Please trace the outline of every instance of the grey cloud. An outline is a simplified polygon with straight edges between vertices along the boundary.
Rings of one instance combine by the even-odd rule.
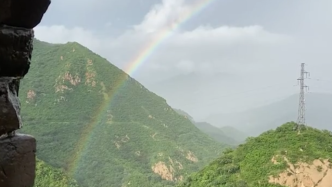
[[[258,0],[251,0],[247,1],[239,0],[225,0],[221,1],[214,1],[213,6],[209,7],[208,10],[203,12],[197,16],[196,21],[192,21],[187,25],[192,28],[196,27],[196,22],[208,23],[214,26],[225,25],[238,26],[257,25],[255,24],[263,25],[268,30],[279,33],[286,33],[290,34],[312,36],[312,32],[317,32],[317,28],[322,28],[319,32],[321,32],[325,29],[329,28],[330,30],[332,24],[331,19],[332,13],[331,9],[332,5],[332,1],[328,0],[319,0],[315,1],[309,0],[277,0],[279,1],[271,0],[262,1]]]
[[[289,95],[297,91],[297,87],[293,87],[299,75],[299,65],[303,62],[308,64],[307,68],[315,78],[332,79],[330,72],[332,68],[330,49],[332,48],[332,10],[332,1],[326,0],[294,0],[264,1],[252,0],[248,1],[238,0],[215,0],[214,4],[184,24],[180,30],[161,42],[138,71],[133,76],[151,89],[167,99],[173,106],[181,108],[196,116],[201,116],[220,111],[227,112],[246,108]],[[44,26],[36,29],[36,34],[40,39],[54,42],[59,41],[75,40],[85,45],[105,57],[118,66],[123,68],[156,39],[154,34],[144,32],[144,28],[161,27],[153,20],[149,22],[143,22],[145,15],[155,2],[161,2],[152,0],[130,4],[128,0],[118,1],[97,1],[85,0],[75,9],[69,9],[76,4],[72,1],[64,7],[64,0],[59,0],[44,22]],[[223,97],[221,96],[276,84],[283,84],[287,87],[277,87],[266,91]],[[311,82],[312,91],[320,91],[327,89],[326,85]],[[65,26],[56,28],[50,26],[56,23]],[[119,28],[117,34],[112,34],[115,28]],[[199,80],[204,83],[193,85]],[[109,24],[108,29],[101,26]],[[158,83],[163,84],[162,88],[158,87]],[[123,19],[116,24],[116,19]],[[140,31],[137,26],[144,27]],[[72,26],[79,26],[75,30]],[[62,14],[57,13],[62,9]],[[48,37],[52,33],[53,37]]]
[[[159,2],[159,0],[134,0],[136,1],[128,0],[57,0],[53,0],[52,3],[41,24],[46,26],[55,25],[63,25],[70,28],[73,27],[80,27],[91,30],[96,30],[101,33],[111,35],[119,35],[125,31],[128,27],[141,22],[144,16],[149,10],[153,4]]]

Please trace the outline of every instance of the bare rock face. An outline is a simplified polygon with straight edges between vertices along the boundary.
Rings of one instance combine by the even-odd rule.
[[[284,171],[280,173],[277,177],[271,175],[269,178],[269,183],[274,184],[278,184],[283,186],[292,187],[328,187],[332,186],[332,163],[330,163],[329,159],[316,159],[312,161],[312,163],[299,162],[295,164],[291,163],[286,157],[282,158],[287,162],[288,168]],[[276,160],[277,156],[273,156],[272,160],[274,164],[279,164]]]
[[[6,25],[31,29],[38,25],[51,2],[50,0],[0,0],[0,25]]]
[[[26,135],[20,135],[18,134],[10,138],[0,138],[0,187],[31,187],[34,185],[35,169],[36,168],[35,163],[36,141],[33,137]]]

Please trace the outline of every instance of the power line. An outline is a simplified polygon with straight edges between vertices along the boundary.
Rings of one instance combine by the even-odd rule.
[[[304,79],[307,78],[310,73],[305,71],[305,63],[301,63],[301,69],[300,78],[298,80],[300,83],[300,94],[299,101],[298,114],[297,125],[296,129],[299,129],[300,126],[304,126],[305,124],[305,103],[304,92],[305,88],[307,91],[309,87],[304,84]]]

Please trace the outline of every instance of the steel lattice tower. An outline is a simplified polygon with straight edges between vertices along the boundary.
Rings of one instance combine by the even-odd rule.
[[[298,112],[298,116],[297,123],[298,125],[297,129],[300,126],[304,126],[305,124],[305,100],[304,93],[308,88],[309,87],[304,84],[304,79],[307,78],[307,75],[310,75],[308,71],[307,73],[305,70],[305,64],[303,63],[301,63],[301,71],[300,78],[298,80],[300,83],[300,92],[299,103]]]

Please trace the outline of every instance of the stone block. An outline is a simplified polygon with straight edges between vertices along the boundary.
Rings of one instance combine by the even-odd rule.
[[[0,136],[5,134],[9,134],[14,131],[19,129],[22,125],[22,123],[20,115],[20,104],[18,96],[19,82],[21,80],[17,79],[8,77],[0,77],[0,131]]]
[[[33,48],[33,41],[34,33],[32,29],[27,29],[14,27],[4,26],[0,26],[0,77],[23,77],[28,71],[30,67],[31,56]]]
[[[33,187],[34,183],[36,163],[36,158],[35,154],[36,150],[36,141],[34,137],[28,135],[18,134],[12,137],[4,137],[0,138],[0,187]]]
[[[29,28],[31,29],[38,25],[41,21],[44,14],[47,10],[51,2],[50,0],[0,0],[0,25],[6,25],[18,27]]]

